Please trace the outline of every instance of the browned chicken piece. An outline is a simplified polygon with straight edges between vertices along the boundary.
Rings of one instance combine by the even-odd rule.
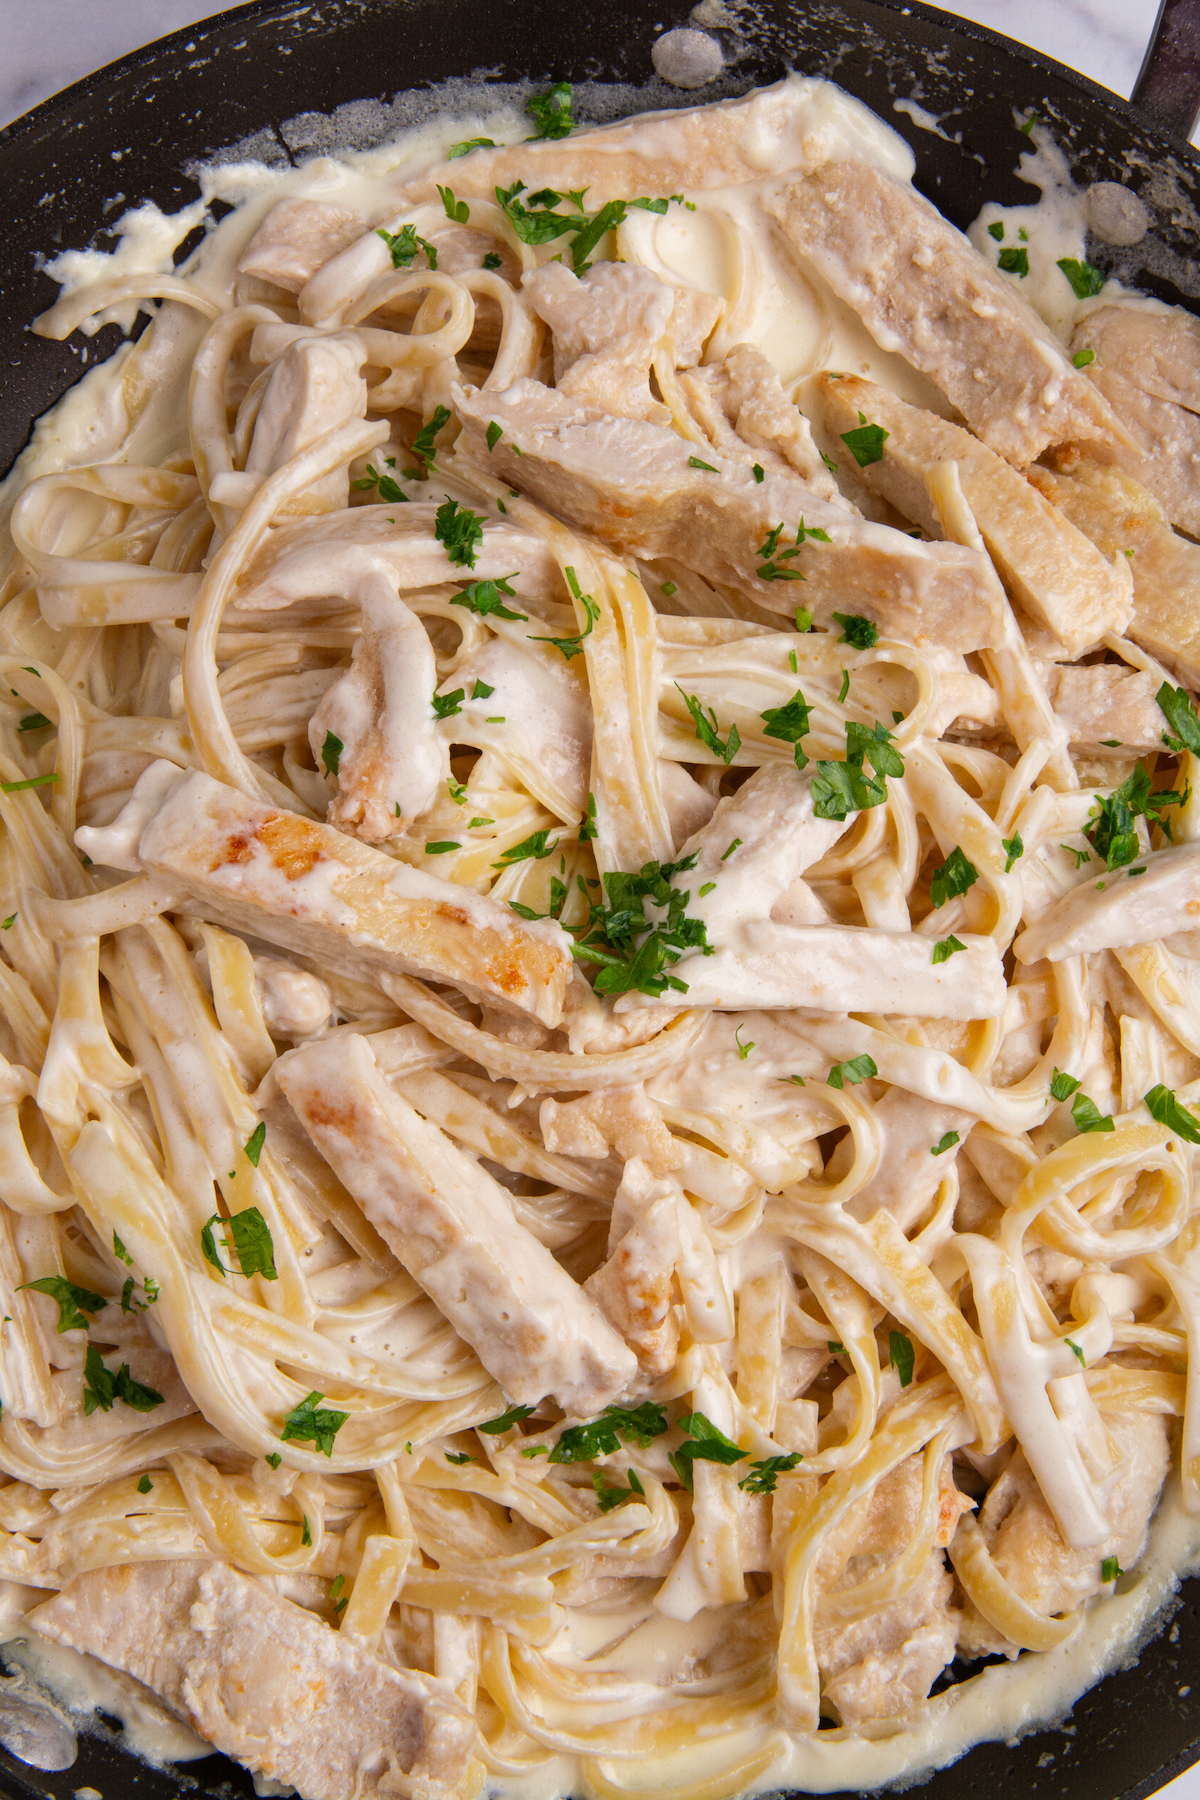
[[[663,1174],[682,1165],[686,1158],[667,1129],[656,1106],[640,1087],[629,1089],[607,1089],[562,1103],[548,1097],[541,1103],[539,1121],[545,1146],[550,1152],[592,1159],[606,1158],[613,1149],[622,1161],[640,1157],[655,1174]]]
[[[1133,445],[1113,444],[1103,453],[1151,491],[1173,523],[1195,535],[1200,533],[1200,356],[1200,324],[1181,308],[1164,309],[1138,305],[1111,305],[1086,314],[1072,336],[1072,352],[1092,351],[1095,359],[1086,372],[1111,405]]]
[[[787,396],[775,368],[753,344],[739,344],[722,363],[700,368],[682,378],[682,383],[697,416],[714,443],[726,455],[742,455],[751,464],[755,456],[781,459],[778,464],[768,459],[768,466],[794,470],[824,500],[844,504],[839,490],[821,456],[805,416]]]
[[[1036,1611],[1048,1617],[1073,1611],[1101,1589],[1103,1561],[1115,1557],[1121,1569],[1133,1569],[1144,1551],[1148,1526],[1168,1470],[1169,1452],[1166,1421],[1158,1415],[1139,1411],[1104,1411],[1102,1421],[1122,1462],[1107,1486],[1105,1503],[1112,1534],[1100,1544],[1086,1549],[1068,1548],[1021,1451],[1017,1450],[988,1493],[979,1514],[979,1524],[996,1568],[1016,1593]],[[969,1656],[1016,1650],[967,1600],[960,1641],[962,1653]]]
[[[33,1613],[32,1622],[41,1637],[93,1656],[135,1678],[163,1699],[215,1748],[245,1764],[256,1776],[293,1788],[310,1800],[366,1800],[379,1795],[415,1800],[450,1800],[461,1791],[476,1734],[472,1720],[443,1685],[421,1672],[387,1665],[359,1641],[331,1628],[315,1615],[223,1562],[183,1561],[139,1562],[85,1572]]]
[[[365,223],[361,216],[338,204],[308,199],[288,199],[279,202],[268,214],[250,241],[238,265],[239,273],[259,277],[295,295],[319,268],[362,235]]]
[[[886,634],[967,651],[1003,642],[1002,597],[979,554],[954,544],[925,544],[824,501],[792,473],[769,473],[758,483],[750,468],[707,448],[704,457],[675,432],[644,421],[618,418],[579,403],[525,378],[503,393],[452,391],[464,429],[459,448],[492,477],[499,475],[568,522],[592,531],[625,555],[674,558],[711,580],[729,584],[773,612],[792,614],[799,595],[818,623],[831,624],[835,610],[867,616]],[[494,420],[504,432],[489,454],[485,434]],[[779,576],[779,569],[795,569],[803,584]],[[800,533],[826,532],[827,542]],[[769,540],[777,524],[782,527],[773,547]],[[777,572],[765,578],[759,572],[768,565]]]
[[[858,312],[882,348],[902,355],[936,382],[990,448],[1021,468],[1033,461],[1048,445],[1066,441],[1110,438],[1116,429],[1111,412],[1095,388],[1074,369],[1060,345],[1010,280],[1001,274],[917,192],[855,155],[779,183],[764,199],[786,242],[814,265],[836,294]]]
[[[1146,487],[1118,469],[1075,456],[1071,461],[1069,474],[1038,467],[1029,470],[1029,478],[1106,556],[1124,555],[1130,563],[1134,585],[1134,613],[1126,634],[1192,688],[1200,687],[1200,549],[1173,531],[1164,511]]]
[[[107,828],[84,828],[80,844],[97,864],[165,874],[182,896],[202,903],[203,917],[277,946],[317,957],[335,971],[360,979],[368,967],[386,989],[388,975],[408,973],[452,983],[477,1001],[558,1024],[571,968],[568,939],[552,921],[521,921],[499,902],[416,870],[333,828],[255,801],[206,775],[158,761],[143,773],[123,813]]]
[[[491,200],[496,186],[507,187],[521,179],[531,191],[548,184],[564,193],[586,187],[589,211],[610,200],[698,191],[761,180],[764,175],[816,164],[831,152],[825,138],[802,119],[808,84],[792,78],[735,99],[630,119],[588,132],[585,137],[521,142],[438,164],[397,191],[397,206],[438,199],[436,183],[450,184],[458,196]]]
[[[382,1238],[509,1396],[530,1405],[550,1394],[565,1411],[585,1418],[614,1400],[635,1379],[636,1360],[596,1307],[550,1253],[515,1217],[508,1194],[478,1163],[388,1085],[364,1036],[326,1039],[290,1054],[276,1066],[278,1083],[318,1149]]]
[[[963,490],[989,551],[1012,597],[1033,620],[1047,628],[1074,658],[1098,644],[1106,631],[1124,632],[1132,613],[1132,585],[1125,558],[1106,556],[1017,471],[966,430],[903,400],[873,383],[854,376],[823,375],[812,384],[821,401],[825,426],[832,439],[855,430],[862,415],[888,432],[881,460],[860,469],[859,479],[934,537],[942,536],[939,518],[926,486],[926,474],[941,462],[956,461]]]
[[[1053,667],[1047,671],[1047,691],[1055,713],[1068,728],[1073,752],[1097,753],[1117,740],[1124,749],[1140,753],[1161,750],[1165,719],[1154,698],[1161,683],[1156,675],[1114,664]]]
[[[832,1535],[819,1561],[814,1640],[825,1704],[846,1725],[904,1714],[926,1697],[934,1680],[955,1656],[960,1616],[950,1606],[954,1585],[942,1552],[968,1502],[955,1489],[947,1456],[939,1483],[939,1513],[933,1548],[913,1587],[898,1599],[870,1606],[860,1617],[838,1616],[837,1596],[881,1574],[907,1546],[917,1526],[922,1500],[923,1456],[911,1456],[878,1483],[862,1525],[852,1512],[844,1530]]]

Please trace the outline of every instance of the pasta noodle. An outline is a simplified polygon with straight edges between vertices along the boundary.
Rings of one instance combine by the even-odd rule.
[[[1162,651],[1164,588],[1113,545],[1123,508],[1180,547],[1196,524],[1105,379],[1105,335],[1137,330],[1182,392],[1200,368],[1196,325],[1065,257],[1067,344],[1026,303],[998,207],[962,239],[910,188],[911,159],[886,127],[828,84],[795,78],[739,101],[524,143],[417,150],[266,176],[176,272],[96,273],[36,323],[56,338],[134,301],[151,328],[82,386],[109,435],[33,446],[5,485],[0,734],[0,1566],[11,1624],[135,1675],[206,1740],[312,1799],[502,1791],[721,1800],[755,1789],[868,1785],[961,1749],[980,1657],[1053,1661],[1120,1605],[1164,1489],[1200,1515],[1200,1402],[1189,1364],[1200,1313],[1192,1170],[1200,1133],[1199,669]],[[233,1672],[250,1713],[211,1694]]]

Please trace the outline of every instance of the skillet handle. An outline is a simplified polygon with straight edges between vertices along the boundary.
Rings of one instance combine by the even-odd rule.
[[[1152,119],[1153,123],[1182,146],[1187,144],[1200,112],[1200,0],[1160,0],[1157,20],[1130,100]]]

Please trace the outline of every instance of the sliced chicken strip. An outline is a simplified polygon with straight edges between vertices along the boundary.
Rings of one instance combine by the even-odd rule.
[[[941,537],[941,524],[925,483],[929,471],[942,462],[956,461],[962,487],[988,549],[1014,599],[1076,657],[1099,644],[1106,631],[1123,632],[1133,612],[1131,576],[1124,556],[1110,561],[1024,477],[965,430],[858,377],[821,375],[813,382],[828,433],[835,439],[858,428],[860,414],[889,433],[881,459],[860,470],[860,480],[933,536]]]
[[[990,1490],[979,1513],[979,1524],[995,1565],[1010,1587],[1039,1614],[1048,1617],[1073,1611],[1101,1590],[1103,1561],[1115,1557],[1121,1569],[1134,1569],[1144,1550],[1148,1525],[1168,1470],[1169,1454],[1166,1421],[1155,1413],[1135,1411],[1107,1411],[1099,1415],[1121,1462],[1106,1488],[1106,1507],[1111,1528],[1111,1537],[1093,1547],[1075,1550],[1066,1545],[1021,1450],[1016,1452]],[[1016,1650],[993,1626],[983,1621],[968,1600],[960,1644],[966,1656]]]
[[[245,1764],[256,1776],[294,1789],[310,1800],[367,1800],[374,1796],[402,1796],[409,1800],[449,1800],[460,1791],[475,1740],[474,1723],[445,1687],[428,1675],[386,1664],[352,1636],[333,1630],[314,1614],[225,1563],[184,1560],[131,1563],[87,1571],[35,1611],[30,1622],[41,1637],[90,1655],[127,1673],[155,1692],[215,1748]]]
[[[367,408],[367,387],[361,371],[367,359],[361,338],[351,332],[295,341],[275,360],[259,407],[244,471],[216,475],[209,491],[214,503],[245,507],[264,479],[281,468],[331,428],[365,416]],[[348,470],[339,468],[314,483],[302,496],[312,510],[326,512],[346,507],[349,493]]]
[[[1072,351],[1093,354],[1087,373],[1110,404],[1136,447],[1113,444],[1103,453],[1152,492],[1173,522],[1194,535],[1200,532],[1200,356],[1200,327],[1192,316],[1180,309],[1144,305],[1105,305],[1085,315],[1072,336]]]
[[[259,277],[295,295],[324,263],[362,235],[365,222],[359,214],[335,203],[300,198],[280,201],[267,215],[251,239],[238,264],[239,273]]]
[[[1125,379],[1148,395],[1200,414],[1200,322],[1183,308],[1144,303],[1104,305],[1086,313],[1073,333],[1072,350],[1091,348],[1096,354],[1095,368],[1117,368]]]
[[[852,821],[820,819],[815,815],[810,774],[786,763],[770,763],[757,770],[735,793],[720,800],[709,822],[684,843],[680,859],[697,858],[693,866],[672,877],[672,887],[689,894],[687,914],[705,921],[709,943],[718,949],[735,942],[742,923],[772,916],[777,903],[791,898],[792,885],[844,835]]]
[[[370,843],[379,843],[398,833],[428,807],[449,768],[448,757],[438,737],[430,700],[438,681],[434,651],[422,623],[396,593],[390,573],[380,571],[358,584],[362,634],[355,644],[351,667],[328,689],[309,721],[308,736],[316,767],[334,775],[338,789],[327,810],[327,822]]]
[[[1009,279],[1002,275],[916,191],[859,156],[849,156],[768,190],[763,203],[793,250],[809,260],[836,293],[859,313],[881,348],[901,354],[936,382],[990,449],[1022,468],[1053,443],[1121,436],[1109,408],[1096,389],[1073,366],[1060,345]]]
[[[870,617],[882,633],[966,651],[1001,643],[1004,625],[982,556],[954,544],[919,544],[900,531],[875,524],[824,501],[792,473],[769,473],[759,483],[750,468],[713,450],[699,458],[693,444],[664,428],[640,420],[620,419],[570,400],[525,378],[501,394],[453,390],[471,462],[520,489],[570,523],[592,531],[627,556],[673,558],[709,579],[728,584],[772,611],[791,614],[799,594],[818,623],[831,624],[834,610]],[[805,583],[760,574],[768,535],[782,523],[778,548],[789,550],[802,526],[826,532],[830,541],[803,542],[799,554],[772,566],[795,569]],[[489,454],[485,436],[493,420],[504,433]]]
[[[485,520],[474,566],[469,571],[451,562],[444,545],[434,537],[436,505],[421,503],[368,505],[273,527],[239,579],[234,605],[245,609],[269,610],[311,598],[343,596],[348,590],[348,557],[358,555],[384,561],[407,591],[455,581],[509,578],[519,597],[533,599],[544,595],[565,602],[568,596],[556,563],[541,538],[499,520]]]
[[[650,365],[673,317],[674,291],[645,268],[601,261],[581,279],[560,262],[554,260],[525,278],[524,288],[539,316],[552,328],[556,391],[620,416],[670,422],[668,408],[652,397],[649,385]]]
[[[466,691],[460,712],[442,728],[443,736],[453,735],[453,742],[489,749],[515,766],[522,784],[560,818],[581,816],[586,806],[592,747],[593,716],[588,691],[577,662],[568,662],[552,646],[495,637],[457,663],[453,680]],[[474,696],[477,682],[492,692]]]
[[[696,402],[706,430],[711,430],[714,444],[726,454],[745,446],[748,462],[756,454],[782,458],[821,498],[836,504],[846,504],[815,443],[807,418],[787,396],[775,368],[754,344],[736,345],[722,363],[703,367],[681,379],[689,398]]]
[[[1079,456],[1061,457],[1058,474],[1039,466],[1028,471],[1029,479],[1108,556],[1123,555],[1130,564],[1134,585],[1134,615],[1126,634],[1194,689],[1200,686],[1200,548],[1174,532],[1162,507],[1143,484],[1115,467],[1107,467]]]
[[[571,1415],[590,1416],[615,1399],[636,1377],[636,1360],[598,1310],[544,1246],[516,1220],[507,1192],[474,1161],[388,1085],[365,1038],[354,1036],[323,1041],[290,1054],[276,1065],[278,1082],[313,1141],[383,1239],[510,1397],[533,1405],[549,1393]]]
[[[993,938],[959,933],[964,949],[939,965],[932,962],[933,942],[916,934],[831,925],[795,926],[758,918],[740,927],[737,948],[730,946],[707,958],[696,952],[685,956],[670,972],[688,983],[686,1005],[729,1011],[799,1007],[838,1013],[859,1011],[967,1020],[1003,1016],[1007,999],[1002,960]],[[670,990],[659,1000],[624,994],[614,1003],[617,1013],[642,1006],[681,1005],[681,999]]]
[[[1127,751],[1146,752],[1161,750],[1165,719],[1154,698],[1161,684],[1157,676],[1115,664],[1051,667],[1046,674],[1048,695],[1055,712],[1068,729],[1073,752],[1096,753],[1113,746],[1114,739]]]
[[[1071,956],[1139,945],[1194,926],[1200,916],[1200,843],[1178,845],[1143,856],[1135,866],[1144,872],[1116,871],[1099,884],[1091,874],[1041,914],[1013,943],[1014,955],[1027,965],[1045,958],[1055,963]]]
[[[571,968],[569,940],[553,920],[522,921],[498,902],[404,865],[333,828],[260,804],[206,775],[157,761],[140,777],[128,804],[111,827],[81,828],[80,846],[99,864],[165,873],[181,895],[200,902],[204,918],[281,947],[319,958],[332,969],[359,980],[370,970],[386,990],[388,973],[415,974],[454,985],[478,1001],[558,1024]]]
[[[908,172],[910,152],[858,102],[823,81],[793,75],[776,84],[715,104],[645,115],[587,132],[586,137],[518,143],[439,164],[397,191],[397,205],[438,198],[435,183],[450,184],[458,195],[491,200],[496,188],[522,179],[531,190],[549,184],[564,193],[586,187],[590,210],[609,200],[727,187],[791,169],[815,166],[848,142],[884,159],[900,178]]]

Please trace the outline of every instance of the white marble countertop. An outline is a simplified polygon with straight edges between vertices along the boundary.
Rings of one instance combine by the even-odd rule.
[[[89,0],[82,7],[77,0],[0,0],[0,126],[93,70],[146,43],[224,9],[192,0]],[[1132,91],[1159,8],[1159,0],[939,0],[945,11],[987,26],[1056,58],[1126,98]],[[1161,1791],[1157,1800],[1200,1800],[1199,1763]]]

